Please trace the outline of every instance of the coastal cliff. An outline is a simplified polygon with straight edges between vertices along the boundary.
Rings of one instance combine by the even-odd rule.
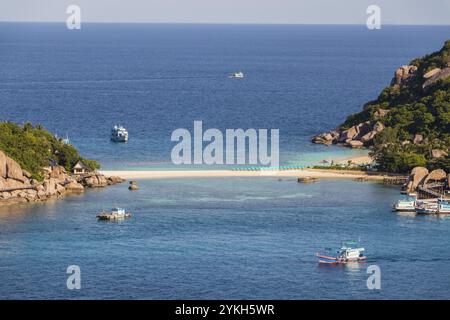
[[[450,172],[450,160],[449,156],[450,142],[450,41],[447,41],[441,50],[420,58],[414,59],[407,65],[399,67],[395,72],[389,86],[382,90],[378,98],[365,104],[361,112],[348,116],[345,122],[333,130],[316,135],[312,138],[312,142],[329,145],[334,144],[355,148],[370,148],[372,156],[381,170],[392,172],[407,172],[418,165],[432,170],[437,169],[443,169]]]
[[[80,157],[74,147],[63,142],[40,127],[33,127],[29,125],[21,126],[11,123],[0,123],[0,205],[27,202],[35,202],[63,196],[68,193],[78,192],[84,192],[86,188],[92,188],[103,187],[125,181],[118,177],[107,177],[95,171],[98,164],[90,160]],[[75,165],[83,161],[95,167],[85,166],[82,172],[75,174],[70,171]],[[23,168],[25,165],[28,169]]]

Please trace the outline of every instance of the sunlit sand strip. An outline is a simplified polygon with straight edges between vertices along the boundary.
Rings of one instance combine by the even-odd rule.
[[[291,177],[300,178],[309,177],[314,178],[343,179],[356,179],[360,178],[370,180],[382,180],[384,176],[378,175],[369,175],[365,172],[359,171],[333,170],[307,169],[297,169],[295,170],[281,170],[277,171],[273,170],[253,171],[216,170],[186,170],[182,171],[178,170],[169,170],[159,171],[155,170],[141,171],[102,171],[100,172],[107,176],[118,176],[124,179],[153,179],[176,178],[197,178],[220,177]]]

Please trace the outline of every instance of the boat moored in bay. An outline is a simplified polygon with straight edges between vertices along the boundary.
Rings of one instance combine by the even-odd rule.
[[[110,212],[106,212],[104,211],[97,215],[98,220],[120,220],[131,217],[131,214],[125,211],[125,209],[121,208],[112,208]]]
[[[119,125],[116,125],[112,128],[111,133],[111,141],[116,142],[127,142],[128,140],[128,132],[123,126]]]
[[[393,207],[394,211],[403,212],[414,212],[416,209],[417,199],[417,195],[415,194],[411,194],[406,198],[404,198],[399,200],[395,203]]]
[[[344,241],[341,248],[337,250],[337,254],[335,257],[331,256],[324,255],[317,253],[315,254],[319,259],[319,263],[324,264],[344,264],[350,262],[361,262],[366,260],[364,253],[365,249],[359,246],[356,241]]]
[[[438,206],[437,213],[440,214],[450,214],[450,200],[446,199],[439,199],[438,202]]]

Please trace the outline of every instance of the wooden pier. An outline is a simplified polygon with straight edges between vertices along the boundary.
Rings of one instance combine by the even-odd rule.
[[[385,177],[383,180],[383,184],[388,185],[403,185],[407,183],[408,179],[408,177],[406,176],[392,176],[388,177]]]

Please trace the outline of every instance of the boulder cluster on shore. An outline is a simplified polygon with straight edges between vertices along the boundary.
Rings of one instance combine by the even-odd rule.
[[[439,189],[445,189],[450,190],[450,173],[447,174],[443,169],[437,169],[430,172],[427,168],[423,167],[415,167],[411,172],[406,183],[405,188],[405,192],[414,192],[421,189],[427,189],[431,190],[436,187]]]
[[[313,143],[324,144],[329,145],[334,144],[338,144],[349,147],[354,148],[358,148],[367,147],[371,145],[374,138],[379,132],[383,131],[385,127],[383,123],[377,121],[374,123],[370,121],[367,121],[348,128],[350,129],[343,130],[339,128],[326,132],[320,134],[313,137],[312,140]],[[377,113],[384,116],[389,110],[378,110]]]
[[[344,128],[340,126],[335,129],[315,135],[312,139],[313,143],[329,145],[334,144],[354,148],[361,148],[373,146],[375,136],[385,129],[384,119],[392,109],[378,108],[369,116],[370,120],[359,123],[350,127]],[[396,69],[393,79],[391,80],[390,87],[397,90],[410,86],[414,81],[418,79],[418,70],[417,66],[411,65],[405,65]],[[448,78],[450,75],[450,62],[448,62],[444,68],[434,68],[423,74],[421,81],[423,81],[421,89],[424,94],[428,89],[441,80]],[[412,143],[418,145],[428,143],[427,139],[420,134],[415,134],[414,138],[410,141],[406,140],[401,143],[405,144]],[[440,158],[448,155],[444,150],[432,150],[432,158]],[[368,107],[373,102],[369,102],[364,108]]]
[[[68,193],[77,193],[84,192],[86,188],[94,188],[103,187],[123,182],[124,180],[119,177],[107,177],[97,172],[90,172],[76,175],[67,172],[63,166],[52,166],[43,168],[43,173],[44,177],[42,181],[35,180],[30,173],[22,169],[20,165],[10,157],[6,156],[4,152],[0,151],[0,205],[25,202],[34,202],[46,200],[51,198],[60,197]]]

